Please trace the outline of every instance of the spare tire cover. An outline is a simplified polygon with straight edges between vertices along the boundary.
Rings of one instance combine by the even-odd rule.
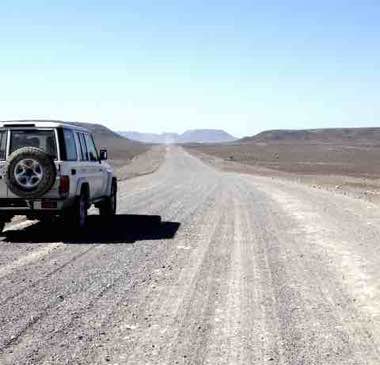
[[[5,174],[6,183],[9,189],[16,195],[25,198],[36,198],[40,197],[49,191],[55,182],[57,173],[53,158],[42,150],[34,147],[24,147],[15,151],[8,157]]]

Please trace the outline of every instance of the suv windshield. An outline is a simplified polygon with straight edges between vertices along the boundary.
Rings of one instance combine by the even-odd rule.
[[[52,157],[57,158],[57,150],[54,130],[42,130],[31,129],[27,130],[11,130],[10,153],[11,153],[23,147],[35,147],[40,149],[52,156]]]

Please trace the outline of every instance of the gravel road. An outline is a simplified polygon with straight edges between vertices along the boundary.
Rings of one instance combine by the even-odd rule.
[[[58,227],[20,221],[9,224],[0,245],[0,364],[267,364],[380,364],[380,209],[370,203],[325,191],[320,191],[295,183],[216,170],[178,148],[168,147],[164,162],[155,173],[121,182],[119,192],[119,216],[107,227],[96,215],[90,216],[88,232],[82,239],[60,231]]]

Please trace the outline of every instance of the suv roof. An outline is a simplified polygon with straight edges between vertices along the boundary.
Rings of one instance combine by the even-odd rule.
[[[89,132],[89,130],[80,126],[61,121],[45,120],[12,120],[8,121],[0,121],[0,128],[3,127],[26,127],[49,128],[53,128],[62,127],[84,131]]]

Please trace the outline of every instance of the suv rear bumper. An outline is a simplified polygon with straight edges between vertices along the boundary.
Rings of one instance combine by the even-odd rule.
[[[14,198],[10,199],[0,199],[0,214],[3,214],[7,212],[14,214],[27,214],[28,212],[41,211],[60,211],[68,205],[68,201],[60,199],[50,199],[46,198],[29,200],[31,199],[23,199],[19,198],[15,199]]]

